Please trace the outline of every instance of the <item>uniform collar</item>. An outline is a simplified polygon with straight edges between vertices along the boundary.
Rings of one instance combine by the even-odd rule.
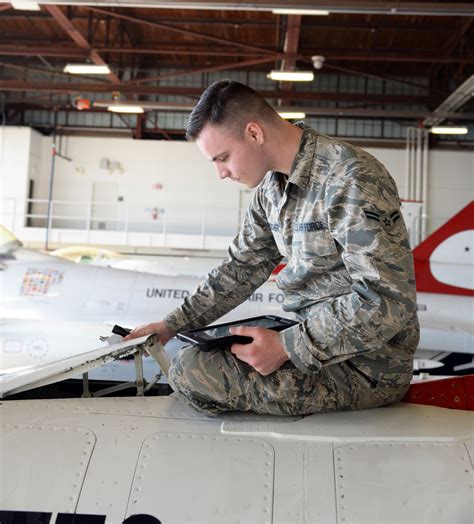
[[[299,148],[292,165],[290,174],[287,180],[305,190],[308,189],[311,175],[311,166],[313,162],[317,141],[317,137],[314,130],[306,126],[303,121],[295,123],[295,125],[303,129],[303,132],[300,141]]]

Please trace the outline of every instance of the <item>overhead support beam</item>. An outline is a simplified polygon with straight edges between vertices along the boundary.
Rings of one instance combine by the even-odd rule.
[[[223,56],[247,58],[257,58],[270,55],[276,60],[286,59],[291,60],[309,60],[312,55],[321,54],[326,57],[326,62],[343,61],[379,62],[381,61],[423,63],[451,63],[474,64],[474,56],[461,56],[441,57],[437,55],[418,55],[414,52],[408,55],[404,52],[394,54],[376,54],[339,52],[321,48],[316,50],[305,50],[298,54],[286,54],[282,52],[272,52],[268,50],[264,53],[248,52],[236,50],[223,51],[222,49],[212,48],[208,49],[197,46],[188,46],[182,47],[178,46],[142,47],[128,47],[95,45],[94,49],[100,53],[114,53],[170,55],[168,54],[198,56],[202,55],[215,56]],[[58,42],[50,46],[44,46],[41,42],[35,43],[27,42],[13,45],[7,44],[0,44],[0,55],[9,56],[43,56],[89,58],[89,49],[79,49],[65,46],[64,42]]]
[[[435,116],[439,116],[434,113],[429,111],[415,110],[393,110],[354,108],[318,108],[302,106],[293,106],[287,107],[283,106],[279,108],[274,108],[280,111],[294,111],[303,112],[310,116],[338,117],[357,118],[367,118],[409,120],[418,120]],[[140,102],[140,106],[144,108],[147,113],[155,111],[177,113],[190,113],[194,107],[194,104],[183,104]],[[78,111],[69,105],[63,107],[59,104],[44,103],[27,100],[9,103],[9,107],[22,110],[24,109],[39,110],[53,110],[72,112]],[[115,103],[113,100],[101,100],[93,104],[93,108],[87,111],[92,113],[105,112],[110,104]],[[467,121],[474,121],[474,113],[444,113],[445,118],[455,118]]]
[[[347,107],[335,108],[322,107],[300,106],[284,106],[276,108],[280,111],[304,112],[308,115],[318,116],[349,117],[374,118],[419,119],[435,116],[435,113],[425,110],[394,110],[363,108],[351,108]],[[170,102],[152,102],[142,101],[139,105],[147,111],[154,110],[172,112],[191,112],[195,104],[177,104]],[[474,121],[474,113],[443,113],[444,118],[449,118],[458,117],[464,120],[470,120]],[[101,99],[94,103],[94,108],[106,108],[115,101]]]
[[[86,59],[90,57],[90,53],[88,50],[69,47],[64,47],[63,41],[53,46],[35,45],[30,44],[26,45],[21,44],[11,45],[0,45],[0,55],[7,56],[45,56],[49,57]]]
[[[377,62],[381,61],[422,63],[459,63],[474,64],[474,56],[468,57],[453,57],[445,58],[433,55],[429,56],[425,54],[421,55],[417,55],[415,51],[409,55],[397,52],[396,54],[381,53],[379,54],[349,53],[332,52],[329,50],[319,50],[321,54],[325,55],[327,60]],[[311,55],[308,51],[304,49],[304,55]],[[313,55],[319,53],[312,52]]]
[[[248,28],[274,28],[276,21],[270,18],[254,20],[244,16],[238,17],[232,16],[231,20],[223,18],[214,18],[206,12],[201,12],[199,19],[186,16],[180,11],[178,17],[165,16],[157,9],[149,12],[148,20],[152,22],[176,24],[190,26],[195,25],[199,26],[220,27],[244,25]],[[441,28],[438,24],[427,21],[419,22],[415,25],[400,19],[387,17],[384,21],[383,31],[400,31],[412,33],[432,32],[451,33],[456,29],[444,24]],[[374,32],[373,24],[362,25],[361,23],[342,25],[328,17],[324,22],[324,31],[334,31],[340,33],[357,31],[368,32]],[[24,20],[26,16],[19,11],[10,9],[9,13],[0,14],[0,21]],[[318,17],[305,17],[305,29],[318,29],[321,23]],[[49,15],[39,12],[29,12],[28,17],[31,21],[47,20]],[[77,21],[81,20],[87,21],[90,13],[75,12],[71,20]],[[432,22],[438,22],[435,18]]]
[[[294,91],[293,92],[258,90],[262,96],[269,99],[302,100],[356,101],[365,103],[380,104],[414,104],[433,105],[438,103],[439,97],[428,96],[396,95],[349,93]],[[64,93],[102,92],[112,92],[116,89],[113,85],[81,82],[72,83],[54,83],[28,82],[13,80],[0,80],[0,90],[9,91],[44,91]],[[120,88],[120,92],[127,93],[154,95],[165,95],[199,97],[202,93],[202,88],[151,86],[141,86],[122,84]]]
[[[452,16],[472,16],[472,2],[437,2],[431,1],[417,2],[393,0],[389,1],[371,0],[298,0],[297,7],[303,9],[317,9],[328,10],[332,13],[352,13],[389,15]],[[289,3],[287,0],[183,0],[140,0],[141,7],[168,8],[172,5],[176,9],[232,10],[237,11],[270,11],[276,8],[287,8]],[[138,4],[132,0],[101,0],[101,5],[132,7]],[[90,4],[91,0],[74,0],[74,5],[85,5]],[[55,4],[71,4],[71,0],[55,0]],[[52,0],[40,0],[36,3],[47,3]]]
[[[291,55],[291,57],[286,57],[282,60],[281,67],[281,71],[290,70],[294,70],[296,62],[295,56],[298,52],[299,39],[300,37],[301,23],[302,15],[289,15],[287,18],[287,28],[285,36],[284,49],[285,56]],[[282,85],[282,90],[289,91],[293,89],[293,82],[284,82]],[[279,101],[279,106],[281,101]]]
[[[71,39],[81,48],[88,52],[92,62],[97,65],[107,65],[106,63],[96,51],[92,49],[88,41],[63,13],[60,8],[55,5],[45,5],[44,8],[66,32]],[[120,79],[115,74],[111,72],[107,76],[111,82],[117,85],[121,83]]]
[[[289,15],[287,18],[287,27],[284,46],[284,54],[291,57],[286,57],[282,60],[281,69],[284,70],[290,70],[294,68],[296,62],[295,57],[298,53],[298,48],[301,26],[301,15]]]
[[[245,61],[228,63],[217,66],[195,69],[182,70],[163,74],[158,76],[142,78],[125,82],[124,85],[140,85],[161,80],[166,78],[170,78],[213,72],[225,70],[231,70],[275,61],[273,57],[264,57]]]

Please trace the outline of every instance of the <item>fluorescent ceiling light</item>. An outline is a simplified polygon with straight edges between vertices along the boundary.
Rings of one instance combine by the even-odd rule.
[[[314,73],[311,71],[289,71],[273,70],[266,76],[270,79],[276,81],[314,81]]]
[[[272,14],[306,15],[326,16],[330,14],[329,10],[315,9],[309,9],[287,8],[277,8],[272,10]]]
[[[435,126],[430,129],[430,132],[434,134],[450,134],[457,135],[465,134],[469,133],[467,127],[442,126]]]
[[[307,115],[303,112],[290,112],[284,111],[286,112],[278,112],[279,116],[283,118],[284,119],[304,119]]]
[[[122,113],[139,114],[144,113],[144,109],[140,106],[136,105],[116,104],[114,105],[110,105],[108,108],[109,111],[117,113]]]
[[[10,3],[13,8],[17,10],[34,11],[40,11],[40,7],[38,3],[32,2],[10,2]]]
[[[79,63],[77,64],[68,64],[64,67],[63,71],[67,73],[76,74],[101,74],[105,75],[111,73],[110,68],[106,65],[93,64],[83,63]]]

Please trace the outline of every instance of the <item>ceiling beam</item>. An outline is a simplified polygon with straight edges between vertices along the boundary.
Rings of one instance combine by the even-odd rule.
[[[278,52],[270,52],[275,60],[288,58],[309,60],[312,55],[321,54],[325,56],[327,61],[349,61],[380,62],[384,61],[422,63],[449,63],[474,64],[474,56],[459,56],[441,57],[437,55],[432,55],[401,52],[391,50],[390,53],[369,54],[364,52],[344,52],[321,48],[313,50],[304,50],[298,55],[288,55]],[[102,53],[129,53],[167,55],[171,53],[178,55],[209,56],[222,56],[251,57],[258,58],[262,53],[243,52],[236,50],[223,51],[222,49],[212,48],[208,49],[197,46],[177,46],[160,44],[155,47],[151,46],[133,47],[115,47],[99,45],[93,46],[96,51]],[[46,47],[42,42],[18,42],[14,45],[0,43],[0,55],[9,56],[42,56],[87,58],[90,54],[88,49],[79,49],[65,46],[65,42],[55,42]],[[264,52],[265,57],[269,54]]]
[[[323,54],[329,60],[352,61],[377,62],[384,61],[398,62],[427,63],[461,63],[474,64],[474,56],[470,57],[454,57],[444,58],[437,55],[417,54],[415,50],[409,54],[405,54],[393,50],[389,53],[370,54],[364,53],[351,53],[327,50],[321,50],[310,52],[308,50],[300,51],[306,55]]]
[[[292,58],[283,58],[281,66],[282,70],[290,70],[294,68],[296,61],[294,57],[298,54],[298,47],[300,35],[302,15],[289,15],[287,18],[287,25],[285,37],[284,50],[285,55],[290,55]]]
[[[367,118],[376,118],[410,120],[420,120],[420,119],[440,116],[440,113],[435,113],[428,110],[393,110],[362,108],[318,108],[302,106],[292,106],[289,108],[283,107],[274,109],[281,111],[287,110],[304,112],[308,115],[317,116]],[[25,99],[9,103],[10,108],[20,109],[53,110],[72,112],[78,111],[69,104],[63,106],[59,103],[52,103],[30,102],[29,99]],[[194,106],[193,104],[187,104],[157,103],[155,104],[143,102],[142,106],[148,111],[172,112],[179,113],[183,112],[187,113],[191,112]],[[474,113],[466,113],[446,112],[441,115],[447,119],[453,119],[467,121],[474,121]],[[99,113],[108,111],[106,103],[111,104],[115,102],[112,100],[105,101],[99,100],[98,105],[94,104],[92,108],[86,112]]]
[[[195,74],[199,74],[227,70],[231,70],[244,67],[249,67],[255,65],[266,63],[274,61],[274,57],[264,57],[260,58],[238,62],[233,62],[210,67],[182,70],[166,73],[158,76],[141,78],[137,80],[132,80],[124,83],[124,84],[135,85],[139,85],[161,80],[165,78],[172,78],[180,76],[185,76]]]
[[[34,43],[9,45],[0,45],[0,55],[7,56],[40,56],[59,57],[84,59],[89,58],[90,54],[88,50],[69,47],[64,47],[64,42],[59,42],[54,45],[48,46],[44,46],[40,44],[36,46]]]
[[[416,2],[401,0],[382,1],[378,0],[298,0],[297,7],[303,9],[326,9],[333,13],[350,13],[394,15],[447,16],[472,16],[472,2],[438,2],[432,1]],[[206,9],[239,11],[240,10],[248,11],[253,10],[270,11],[274,8],[288,7],[288,0],[184,0],[171,2],[170,0],[140,0],[141,7],[148,5],[155,8],[169,8],[171,3],[175,5],[175,9]],[[101,0],[101,6],[134,6],[133,0]],[[75,5],[91,4],[90,0],[74,0]],[[55,4],[69,4],[71,0],[55,0]],[[46,3],[52,0],[39,0],[38,3]]]
[[[346,93],[299,91],[284,92],[276,90],[272,91],[258,90],[261,95],[268,98],[291,100],[357,101],[366,103],[389,104],[438,104],[441,98],[437,96],[389,95],[378,94]],[[9,91],[44,91],[64,93],[104,92],[112,92],[116,89],[114,85],[82,82],[70,83],[27,82],[12,80],[0,80],[0,90]],[[199,97],[202,93],[202,88],[127,85],[121,84],[120,92],[149,95],[166,95]]]
[[[299,43],[302,15],[289,15],[287,18],[287,22],[284,46],[284,52],[286,56],[281,63],[281,70],[292,70],[295,68],[296,60],[295,56],[297,55]],[[283,91],[291,91],[293,88],[293,82],[285,82],[282,86]],[[292,56],[288,58],[288,54]]]
[[[91,60],[94,64],[101,65],[107,65],[100,55],[93,49],[91,47],[89,43],[80,32],[63,13],[60,8],[55,5],[45,5],[44,7],[60,26],[77,45],[88,52]],[[107,76],[112,83],[116,85],[121,83],[120,79],[112,72],[107,75]]]
[[[379,31],[384,32],[388,31],[405,32],[438,32],[442,33],[455,32],[458,28],[446,23],[441,26],[437,23],[429,23],[429,20],[420,19],[415,26],[398,17],[385,17],[383,26],[375,26],[370,23],[362,26],[360,22],[342,25],[337,19],[333,21],[329,18],[325,19],[323,26],[317,17],[305,17],[305,29],[314,28],[320,31],[335,31],[340,32],[351,31],[368,32]],[[219,19],[207,17],[201,12],[199,18],[185,17],[180,10],[178,17],[166,16],[153,16],[159,10],[150,10],[150,16],[146,18],[151,22],[185,25],[232,26],[245,24],[246,27],[275,27],[275,21],[271,18],[249,19],[235,15],[228,19]],[[0,14],[0,20],[24,20],[25,15],[20,12],[11,9],[8,13]],[[32,21],[48,20],[49,16],[40,12],[29,12],[28,17]],[[69,19],[88,21],[88,14],[77,12]],[[440,22],[434,18],[433,21]]]

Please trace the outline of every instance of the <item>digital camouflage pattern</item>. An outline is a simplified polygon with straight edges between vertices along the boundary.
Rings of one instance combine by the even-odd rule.
[[[247,299],[269,276],[282,257],[286,257],[288,265],[278,275],[277,284],[284,294],[283,310],[296,313],[301,323],[280,333],[280,340],[291,361],[268,377],[263,377],[245,363],[237,360],[229,351],[201,352],[194,348],[183,350],[174,361],[170,377],[170,383],[198,409],[211,413],[227,410],[250,410],[262,413],[297,414],[344,409],[358,409],[378,406],[399,400],[404,394],[411,378],[413,356],[418,343],[419,331],[416,310],[416,295],[412,256],[395,183],[381,163],[365,151],[304,127],[300,146],[289,177],[277,172],[268,173],[256,191],[240,233],[229,247],[229,255],[179,308],[166,317],[165,321],[173,331],[202,327],[214,321]]]

